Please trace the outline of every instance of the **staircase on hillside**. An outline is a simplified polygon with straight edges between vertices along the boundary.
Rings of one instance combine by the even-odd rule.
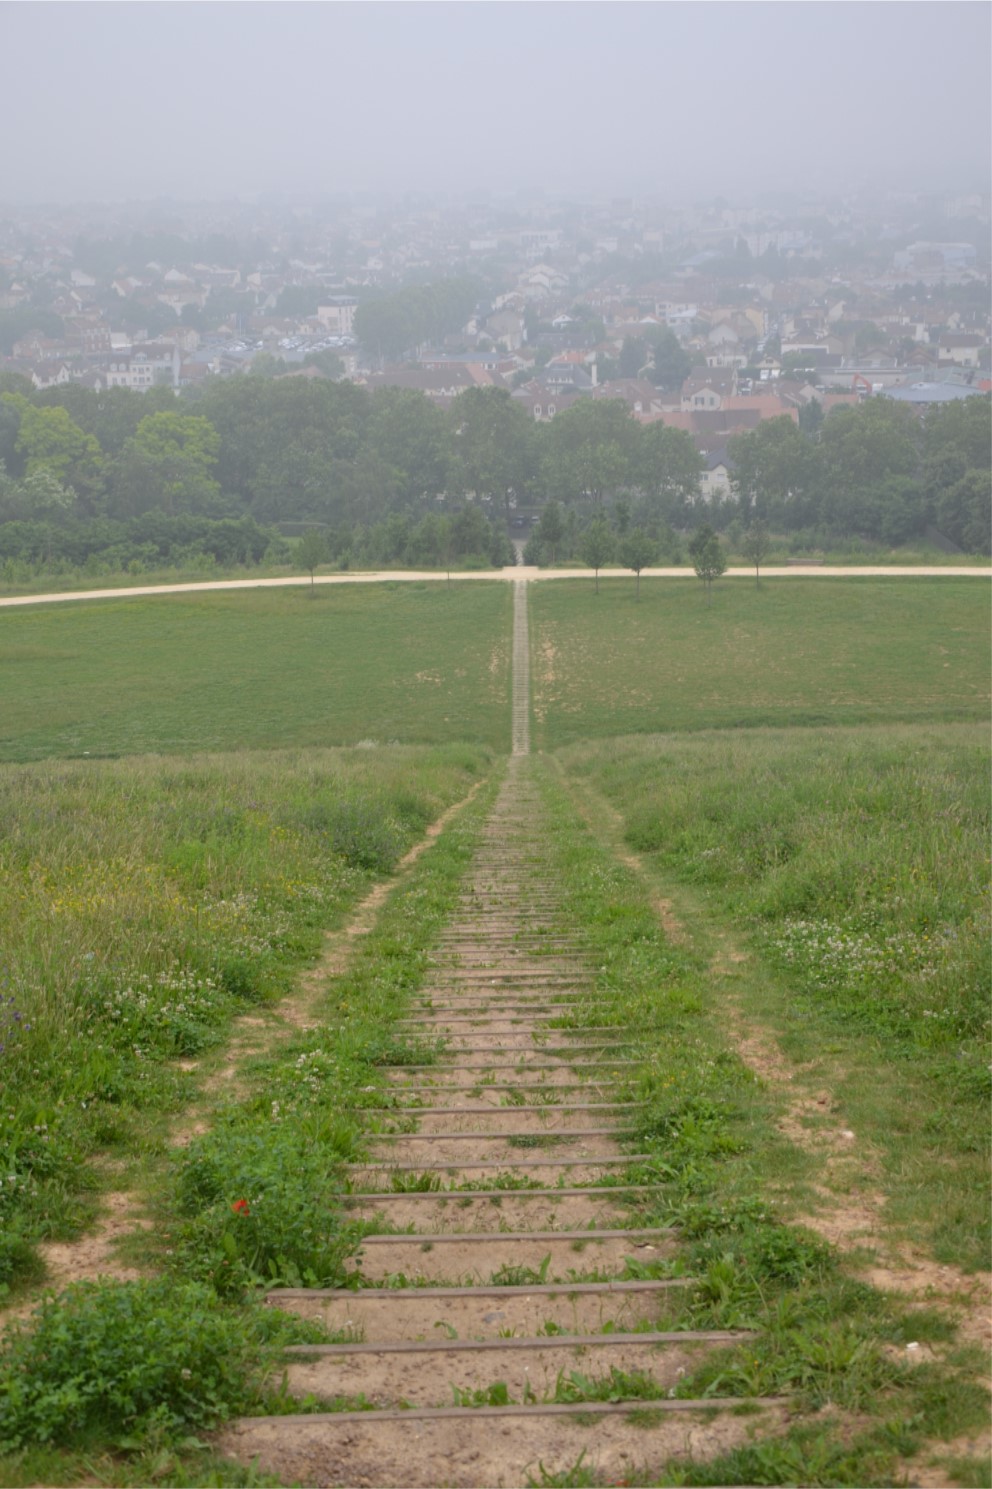
[[[447,1040],[441,1064],[397,1069],[392,1076],[416,1130],[377,1138],[373,1160],[352,1166],[344,1202],[351,1214],[383,1225],[361,1245],[359,1289],[276,1291],[269,1301],[354,1335],[355,1343],[287,1350],[288,1385],[293,1394],[359,1398],[372,1409],[241,1420],[224,1435],[225,1450],[290,1482],[306,1485],[521,1485],[582,1466],[613,1481],[637,1482],[676,1456],[708,1457],[745,1439],[760,1411],[776,1413],[777,1405],[748,1402],[748,1417],[730,1414],[741,1402],[679,1400],[667,1394],[704,1352],[736,1336],[674,1329],[688,1278],[638,1279],[638,1264],[676,1254],[677,1236],[637,1223],[646,1187],[623,1180],[636,1157],[623,1140],[632,1111],[616,1099],[613,1076],[630,1060],[629,1029],[562,1025],[588,999],[592,978],[577,937],[569,932],[549,869],[542,807],[529,767],[526,584],[515,584],[513,751],[507,776],[465,880],[458,909],[433,951],[431,972],[402,1028],[413,1038]],[[609,1400],[569,1400],[573,1372],[586,1381],[610,1379]],[[647,1402],[635,1382],[646,1377],[662,1392]]]

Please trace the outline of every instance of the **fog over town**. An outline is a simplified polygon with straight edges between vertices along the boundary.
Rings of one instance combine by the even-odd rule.
[[[11,148],[0,167],[1,559],[9,565],[122,566],[135,573],[169,562],[287,561],[288,542],[315,523],[336,564],[504,560],[527,553],[534,562],[580,547],[583,523],[609,509],[649,531],[659,553],[675,559],[703,504],[720,531],[760,515],[805,552],[835,541],[934,542],[973,553],[989,547],[982,409],[929,417],[934,408],[986,399],[990,385],[989,6],[974,4],[712,4],[8,4],[0,7],[9,66],[0,114]],[[874,446],[872,470],[848,451],[850,431]],[[549,541],[562,502],[572,527]],[[36,491],[39,464],[58,489]],[[252,520],[234,536],[216,524]],[[155,513],[180,527],[149,529]]]
[[[975,3],[595,3],[167,4],[5,4],[0,7],[6,62],[0,124],[17,149],[4,151],[0,202],[226,198],[273,193],[323,198],[345,192],[558,193],[746,198],[773,189],[842,191],[864,186],[927,191],[983,189],[989,174],[989,7]]]

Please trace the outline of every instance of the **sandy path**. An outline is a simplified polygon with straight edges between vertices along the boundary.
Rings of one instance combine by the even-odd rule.
[[[175,594],[310,586],[310,576],[193,582],[0,597],[0,609],[95,599],[135,598]],[[794,565],[761,569],[761,579],[797,577],[825,578],[848,577],[975,577],[992,579],[992,568],[985,566],[828,566]],[[559,579],[583,579],[594,582],[594,573],[588,569],[542,569],[513,565],[499,570],[458,573],[452,577],[458,582],[492,582],[551,581]],[[369,583],[447,582],[444,572],[432,571],[387,571],[351,572],[315,576],[314,585],[349,585]],[[642,578],[696,579],[692,566],[650,568],[642,571]],[[754,568],[728,568],[724,577],[754,579]],[[600,579],[629,578],[628,571],[601,570]]]

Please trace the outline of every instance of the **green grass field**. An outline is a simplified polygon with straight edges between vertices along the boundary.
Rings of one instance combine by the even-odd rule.
[[[883,1151],[891,1219],[913,1239],[925,1237],[940,1261],[981,1269],[989,1255],[988,1133],[989,937],[989,748],[985,725],[901,726],[720,732],[602,741],[563,750],[565,770],[603,792],[622,815],[627,843],[646,856],[665,891],[685,894],[688,915],[714,925],[731,923],[749,947],[748,967],[737,975],[751,1022],[771,1023],[797,1063],[835,1060],[826,1084],[840,1091],[853,1121]]]
[[[587,582],[561,581],[531,586],[531,648],[535,746],[544,750],[590,738],[698,729],[923,720],[979,720],[988,716],[990,667],[990,585],[984,579],[775,579],[757,589],[752,580],[723,580],[714,585],[712,603],[707,607],[701,585],[685,581],[643,580],[637,603],[633,576],[601,582],[598,597]]]
[[[0,1290],[41,1288],[40,1243],[84,1234],[108,1189],[130,1188],[153,1223],[127,1242],[147,1280],[72,1290],[0,1344],[0,1484],[261,1484],[261,1475],[214,1463],[193,1433],[239,1411],[285,1410],[285,1398],[258,1385],[259,1360],[274,1362],[290,1324],[257,1301],[271,1281],[336,1283],[359,1234],[326,1199],[342,1160],[361,1153],[387,1102],[381,1072],[404,1053],[396,1023],[462,888],[510,740],[511,585],[453,583],[329,587],[94,601],[0,614]],[[709,608],[696,582],[622,578],[530,586],[534,746],[550,758],[533,766],[551,816],[551,868],[597,976],[585,1017],[637,1027],[642,1063],[624,1094],[643,1103],[635,1139],[655,1191],[644,1222],[678,1225],[698,1285],[684,1321],[758,1332],[678,1390],[794,1395],[796,1422],[782,1441],[759,1440],[738,1459],[676,1466],[660,1482],[880,1484],[916,1482],[922,1454],[968,1441],[988,1420],[980,1372],[945,1308],[885,1296],[865,1282],[854,1258],[803,1227],[818,1205],[878,1194],[886,1231],[915,1253],[966,1271],[988,1265],[989,581],[892,579],[719,581]],[[321,1022],[279,1030],[279,1002],[363,895],[442,812],[481,785],[355,942],[355,958],[312,1005]],[[198,1379],[183,1416],[100,1417],[66,1432],[65,1379],[97,1382],[137,1357],[148,1403],[173,1404],[169,1372]],[[818,1150],[790,1140],[780,1118],[800,1088],[831,1093],[815,1132],[850,1123],[869,1166],[838,1169],[827,1194]],[[773,1044],[796,1086],[777,1086],[749,1063],[742,1028]],[[963,1445],[946,1481],[984,1484],[984,1466]],[[273,1035],[253,1052],[230,1034],[244,1013]],[[907,1340],[945,1350],[928,1365],[906,1364]],[[171,1142],[190,1113],[206,1118],[187,1148]],[[231,1211],[250,1193],[250,1223]]]
[[[509,748],[509,642],[511,593],[507,584],[386,584],[309,588],[111,600],[8,611],[0,619],[0,761],[26,761],[52,757],[99,756],[354,744],[364,740],[424,744],[466,740],[501,750]]]

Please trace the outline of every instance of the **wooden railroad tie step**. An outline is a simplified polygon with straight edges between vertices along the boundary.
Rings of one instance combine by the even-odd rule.
[[[773,1399],[743,1402],[732,1398],[709,1398],[699,1401],[673,1400],[565,1405],[390,1410],[247,1419],[232,1424],[219,1436],[218,1447],[282,1481],[329,1489],[335,1485],[374,1485],[378,1489],[433,1489],[440,1483],[472,1489],[540,1482],[570,1473],[577,1463],[598,1482],[655,1482],[672,1459],[698,1460],[701,1430],[721,1410],[720,1443],[724,1451],[749,1442],[759,1421],[767,1432],[782,1428],[786,1417],[785,1405]]]
[[[509,1140],[520,1138],[540,1140],[544,1138],[555,1141],[574,1140],[603,1136],[622,1137],[624,1132],[615,1126],[599,1126],[579,1128],[537,1129],[530,1127],[508,1126],[502,1129],[486,1130],[427,1132],[416,1131],[409,1132],[376,1133],[374,1140],[377,1145],[383,1143],[413,1143],[420,1142],[438,1144],[447,1141],[455,1142],[470,1141],[475,1142]],[[504,1113],[513,1109],[499,1109]]]
[[[399,1342],[405,1340],[439,1340],[454,1331],[459,1339],[537,1336],[554,1327],[573,1334],[602,1332],[607,1327],[627,1332],[646,1325],[657,1330],[661,1316],[679,1308],[694,1278],[674,1278],[628,1281],[534,1283],[526,1285],[476,1285],[318,1289],[275,1289],[267,1295],[267,1304],[302,1317],[320,1319],[330,1330],[351,1331],[360,1342]]]
[[[643,1263],[664,1261],[674,1254],[673,1232],[666,1230],[629,1231],[604,1228],[598,1231],[489,1231],[435,1234],[383,1234],[366,1236],[348,1265],[366,1281],[374,1282],[393,1277],[456,1284],[496,1281],[568,1281],[592,1273],[597,1280],[622,1274],[631,1258]]]
[[[513,1180],[541,1179],[552,1182],[559,1174],[577,1184],[602,1180],[606,1171],[624,1170],[640,1162],[650,1162],[651,1155],[640,1155],[587,1159],[579,1157],[548,1157],[516,1159],[475,1160],[426,1161],[387,1163],[368,1162],[349,1164],[349,1186],[353,1191],[362,1189],[362,1178],[372,1183],[395,1173],[428,1176],[443,1187],[445,1179],[451,1192],[458,1192],[459,1184],[480,1179],[502,1177]]]
[[[650,1379],[665,1395],[715,1347],[726,1347],[751,1336],[728,1331],[613,1333],[479,1340],[441,1340],[289,1347],[285,1352],[288,1389],[295,1395],[324,1399],[359,1396],[377,1407],[450,1407],[456,1392],[486,1392],[497,1380],[504,1386],[509,1401],[539,1403],[560,1400],[559,1391],[573,1370],[586,1379],[636,1374]]]
[[[439,1234],[545,1230],[562,1231],[584,1227],[610,1229],[644,1220],[639,1211],[654,1190],[646,1187],[642,1195],[608,1187],[592,1190],[586,1189],[442,1192],[436,1191],[391,1192],[385,1195],[353,1195],[345,1197],[344,1206],[351,1217],[396,1228],[411,1228],[420,1234]]]

